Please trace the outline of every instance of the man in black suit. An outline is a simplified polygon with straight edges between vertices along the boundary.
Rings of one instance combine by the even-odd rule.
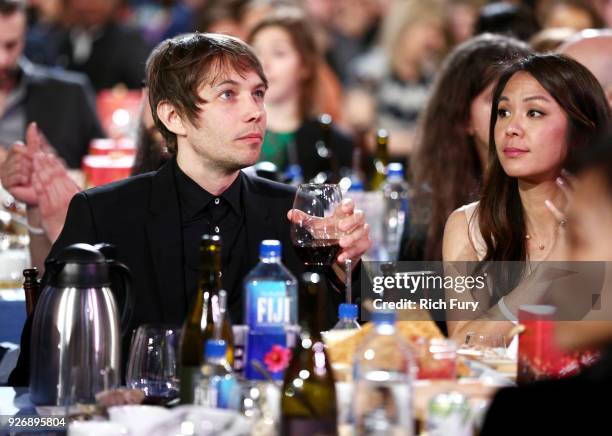
[[[93,92],[86,77],[82,75],[34,65],[22,56],[25,38],[26,26],[25,0],[0,0],[0,149],[7,148],[17,140],[23,141],[27,126],[33,121],[37,122],[38,126],[59,154],[71,168],[80,167],[82,157],[86,154],[91,139],[104,136],[97,117]]]
[[[69,70],[83,73],[88,76],[96,92],[122,84],[131,89],[140,89],[144,76],[144,65],[151,49],[141,36],[139,29],[118,23],[116,16],[121,3],[117,0],[65,0],[66,13],[70,27],[57,38],[57,64]]]
[[[291,187],[246,175],[241,169],[252,165],[258,160],[266,124],[264,101],[267,82],[260,63],[248,45],[235,38],[222,35],[196,33],[164,41],[153,52],[147,63],[149,100],[155,123],[169,147],[177,148],[177,156],[159,170],[77,194],[71,202],[64,227],[49,256],[53,258],[64,247],[78,242],[115,244],[118,259],[129,267],[133,277],[133,290],[136,302],[131,327],[153,322],[182,324],[196,290],[199,243],[202,233],[220,234],[222,239],[222,282],[228,293],[229,312],[234,323],[242,323],[242,280],[258,261],[258,245],[262,239],[279,239],[283,245],[283,263],[297,276],[304,268],[291,245],[289,220],[297,216],[291,209],[295,190]],[[339,228],[346,234],[340,239],[341,251],[333,268],[326,273],[331,280],[341,278],[341,266],[346,258],[351,258],[354,266],[370,246],[369,231],[362,211],[355,210],[352,201],[346,200],[336,213]],[[12,384],[27,384],[27,354],[29,331],[25,328],[21,347],[25,352],[10,380]],[[330,294],[332,301],[328,308],[328,319],[335,318],[335,309],[344,297],[333,285]]]

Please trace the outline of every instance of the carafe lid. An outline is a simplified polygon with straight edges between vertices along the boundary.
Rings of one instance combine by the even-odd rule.
[[[64,248],[54,260],[55,270],[51,277],[50,284],[55,287],[76,287],[80,288],[101,287],[110,286],[110,282],[107,259],[99,249],[89,244],[81,243],[77,243]]]

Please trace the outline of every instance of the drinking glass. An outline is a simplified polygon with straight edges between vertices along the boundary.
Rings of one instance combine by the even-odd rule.
[[[179,383],[177,359],[180,334],[179,329],[173,326],[145,324],[138,328],[132,341],[127,371],[126,382],[128,387],[141,390],[145,395],[144,404],[151,404],[169,406],[178,403]]]
[[[506,357],[506,339],[504,335],[500,334],[484,334],[473,332],[467,332],[464,344],[458,352],[460,354],[479,359],[502,359]]]
[[[341,236],[338,225],[337,211],[342,200],[342,193],[338,184],[300,184],[296,193],[292,209],[296,210],[297,218],[291,221],[291,238],[297,254],[306,266],[331,266],[340,250],[339,240]]]

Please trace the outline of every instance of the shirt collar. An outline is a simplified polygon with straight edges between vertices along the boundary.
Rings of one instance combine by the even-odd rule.
[[[219,196],[214,196],[199,185],[180,169],[175,159],[173,159],[180,202],[182,210],[183,219],[188,220],[195,218],[200,213],[215,199],[219,197],[229,203],[232,209],[238,216],[242,215],[241,199],[242,173],[240,171],[238,176],[230,186]]]

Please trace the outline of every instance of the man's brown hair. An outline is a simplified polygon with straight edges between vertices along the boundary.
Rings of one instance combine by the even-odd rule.
[[[182,35],[163,41],[153,50],[146,64],[147,85],[149,89],[149,101],[154,121],[170,148],[177,148],[177,136],[168,130],[157,115],[157,107],[162,102],[167,102],[174,106],[181,117],[185,118],[193,125],[197,127],[197,118],[200,110],[198,105],[205,102],[199,97],[198,91],[203,84],[213,84],[234,70],[241,76],[252,71],[258,74],[267,86],[267,81],[260,62],[249,46],[240,39],[226,35],[196,32],[196,33]]]

